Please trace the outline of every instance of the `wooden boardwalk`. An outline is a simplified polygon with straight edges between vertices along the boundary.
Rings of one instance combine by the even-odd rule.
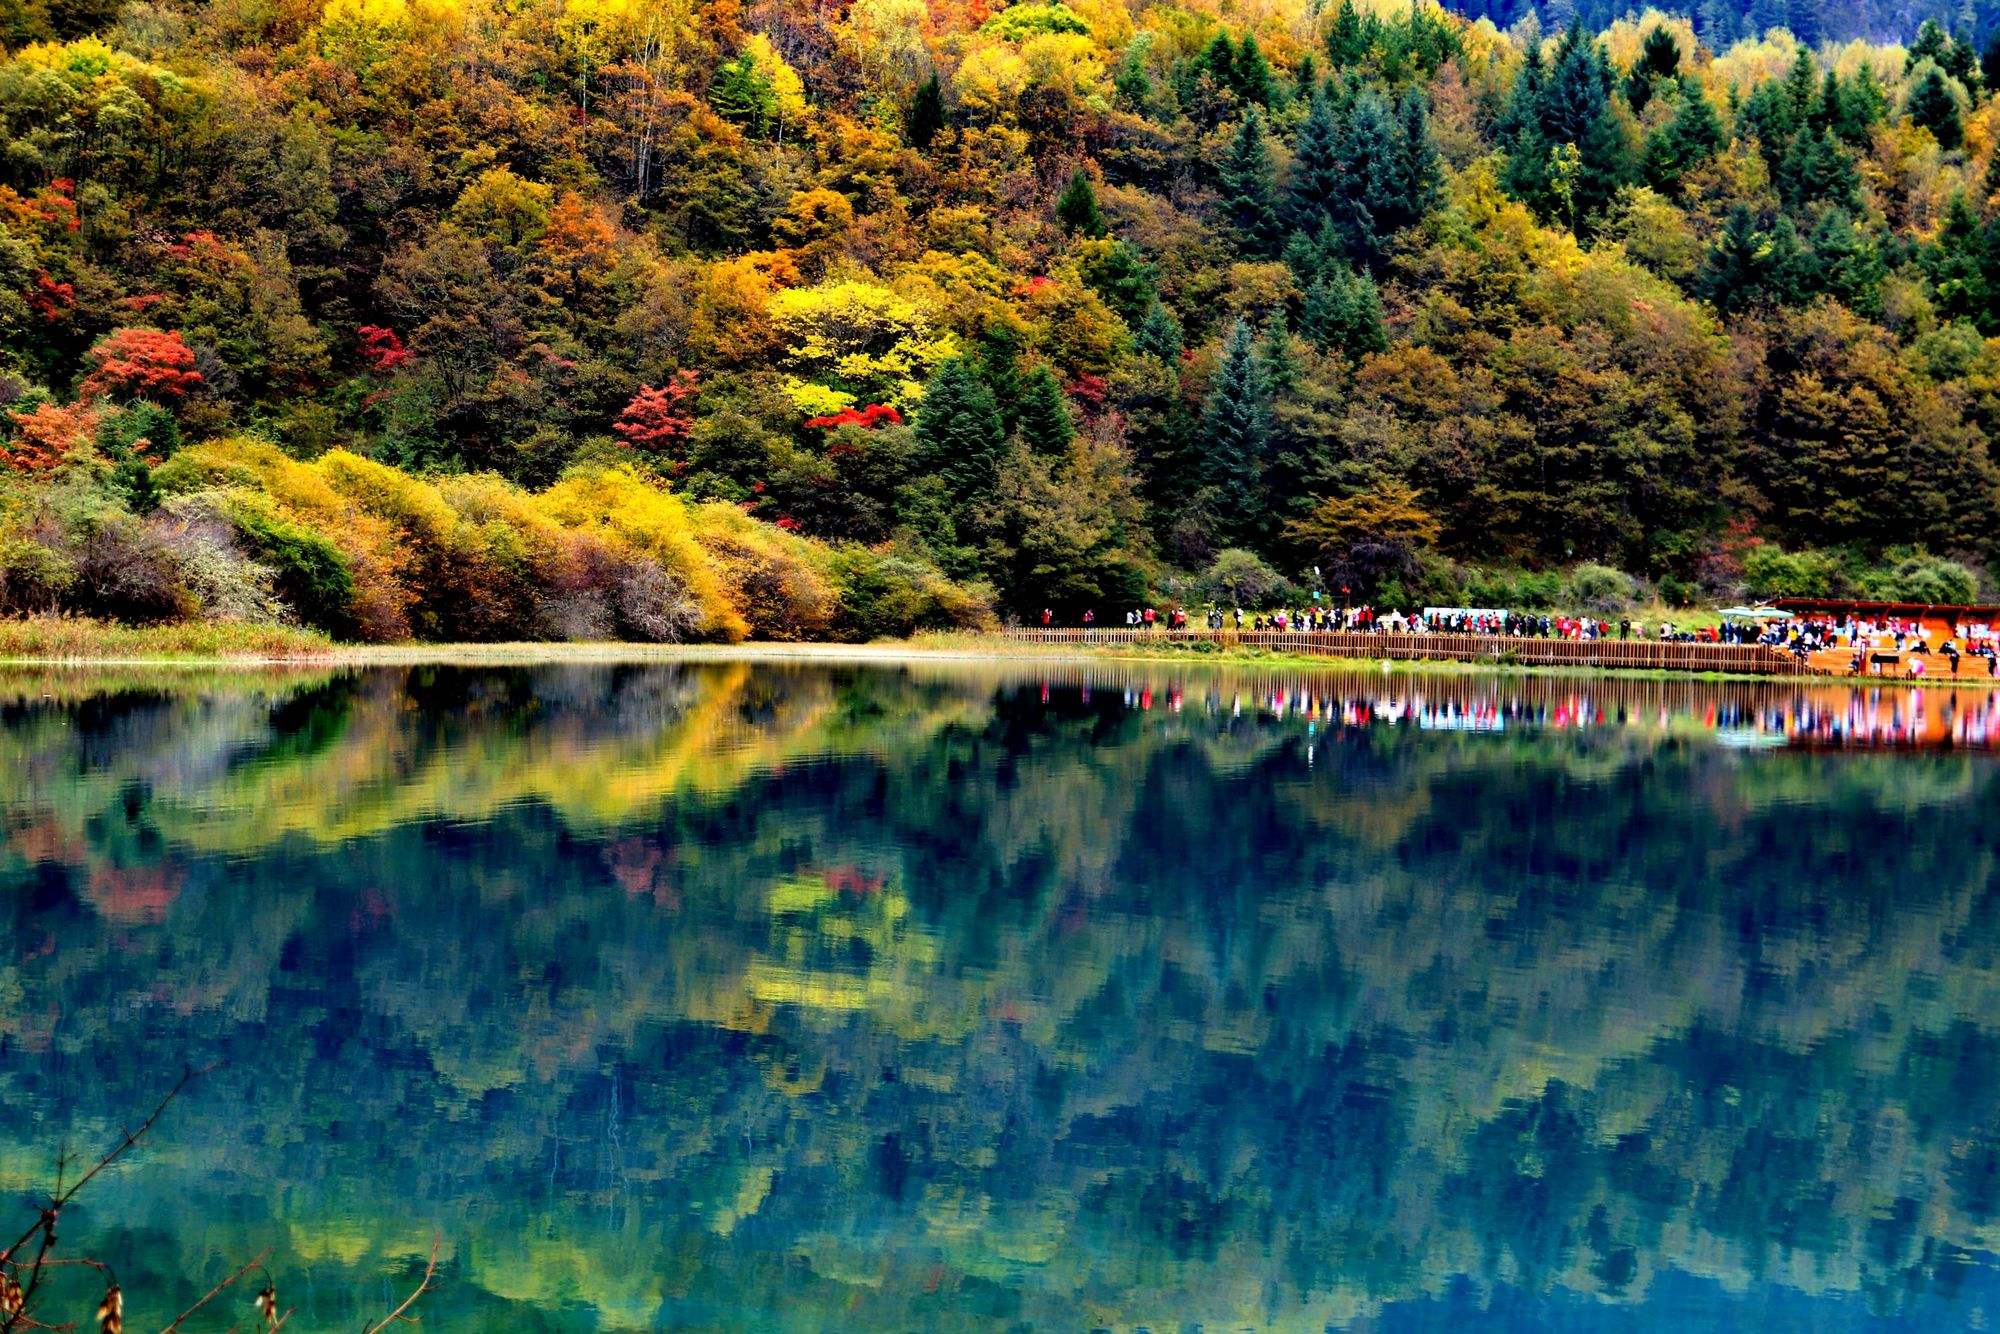
[[[1124,646],[1211,642],[1223,647],[1250,646],[1290,654],[1336,658],[1472,662],[1476,663],[1779,676],[1806,675],[1810,671],[1791,653],[1763,645],[1671,643],[1642,639],[1580,640],[1444,633],[1373,633],[1338,631],[1266,631],[1019,627],[1000,632],[1012,640],[1031,643]]]

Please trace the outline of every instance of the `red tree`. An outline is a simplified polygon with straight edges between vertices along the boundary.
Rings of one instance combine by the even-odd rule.
[[[161,402],[179,399],[203,383],[192,352],[177,331],[161,331],[139,328],[119,328],[91,348],[89,354],[97,365],[81,387],[85,397],[103,396],[145,398]]]
[[[692,425],[693,398],[698,393],[698,377],[695,371],[681,370],[663,387],[644,386],[629,402],[613,425],[613,430],[625,446],[653,453],[666,453],[687,437]]]
[[[44,403],[29,412],[8,413],[14,428],[12,439],[0,444],[0,460],[13,469],[24,472],[44,472],[58,467],[74,449],[92,438],[99,423],[98,410],[82,401],[66,406]]]
[[[872,404],[861,410],[847,408],[836,414],[818,416],[806,419],[804,425],[809,428],[830,429],[851,425],[872,429],[887,424],[902,424],[903,417],[892,405]]]
[[[357,332],[362,357],[367,361],[371,370],[380,373],[392,372],[411,358],[412,354],[394,330],[379,326],[365,325],[358,327]]]

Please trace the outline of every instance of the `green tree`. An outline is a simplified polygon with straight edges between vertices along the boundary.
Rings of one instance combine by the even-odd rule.
[[[1282,230],[1274,167],[1261,111],[1253,107],[1243,118],[1217,171],[1224,212],[1245,250],[1255,255],[1269,255],[1276,250]]]
[[[1311,284],[1304,297],[1300,319],[1301,332],[1321,351],[1337,351],[1354,361],[1369,353],[1387,351],[1388,343],[1378,289],[1370,276],[1342,267]]]
[[[1023,444],[1031,453],[1045,457],[1059,457],[1066,453],[1075,435],[1075,428],[1066,397],[1056,376],[1047,366],[1038,366],[1025,380],[1018,426],[1018,431]]]
[[[1244,102],[1267,108],[1273,105],[1277,99],[1278,89],[1272,70],[1257,41],[1254,33],[1247,33],[1237,49],[1233,63],[1231,87]]]
[[[1931,67],[1910,95],[1906,108],[1910,121],[1931,131],[1940,146],[1948,151],[1955,150],[1963,144],[1964,132],[1959,105],[1943,73],[1935,67]]]
[[[1337,72],[1359,67],[1370,54],[1380,23],[1372,14],[1363,19],[1351,0],[1343,0],[1327,32],[1326,45],[1330,66]]]
[[[1328,215],[1328,203],[1342,187],[1342,128],[1325,93],[1316,90],[1310,98],[1309,109],[1296,141],[1284,202],[1284,224],[1288,231],[1309,234],[1316,232]]]
[[[941,478],[953,503],[964,507],[991,499],[1007,434],[990,390],[964,359],[956,358],[943,363],[928,381],[915,424],[918,471]]]
[[[1649,184],[1669,195],[1678,194],[1684,175],[1714,158],[1725,142],[1724,127],[1697,80],[1688,78],[1681,81],[1675,115],[1671,121],[1648,136],[1642,160],[1642,173]]]
[[[1075,170],[1055,203],[1055,215],[1068,232],[1094,238],[1103,237],[1108,230],[1106,220],[1099,207],[1091,177],[1082,167]]]
[[[947,123],[947,112],[942,85],[934,70],[916,90],[904,116],[905,137],[910,144],[920,150],[927,150]]]
[[[1256,348],[1254,331],[1246,320],[1236,320],[1224,345],[1223,357],[1205,403],[1202,421],[1204,455],[1202,477],[1206,490],[1212,494],[1219,527],[1224,539],[1240,544],[1260,530],[1258,502],[1271,433],[1271,402],[1265,370]]]
[[[1657,24],[1647,31],[1641,50],[1628,75],[1625,84],[1628,101],[1635,113],[1643,112],[1655,93],[1658,84],[1678,82],[1680,59],[1678,43],[1671,32],[1663,25]]]

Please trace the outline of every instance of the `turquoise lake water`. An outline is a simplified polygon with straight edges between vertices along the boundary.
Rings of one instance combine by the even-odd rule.
[[[421,1304],[424,1330],[751,1329],[1959,1329],[2000,1313],[2000,695],[1512,677],[1230,672],[1143,666],[712,664],[0,675],[0,899],[12,945],[0,971],[0,1202],[25,1211],[63,1145],[92,1156],[189,1066],[211,1064],[135,1154],[79,1198],[61,1244],[117,1266],[133,1329],[156,1329],[216,1278],[264,1247],[296,1330],[355,1329],[399,1300],[437,1234],[441,1283]],[[213,1329],[250,1318],[247,1290],[221,1304]]]

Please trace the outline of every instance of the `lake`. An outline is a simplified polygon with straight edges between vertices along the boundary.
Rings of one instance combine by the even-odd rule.
[[[60,1148],[93,1158],[191,1066],[215,1063],[66,1217],[62,1246],[115,1264],[134,1329],[152,1329],[265,1246],[294,1329],[355,1329],[399,1300],[439,1234],[442,1281],[419,1308],[425,1330],[1181,1328],[1820,1330],[1970,1327],[2000,1314],[2000,694],[1865,688],[1158,667],[718,662],[675,665],[0,674],[0,879],[12,948],[0,969],[0,1177],[24,1227]],[[237,1288],[209,1329],[251,1315]]]

